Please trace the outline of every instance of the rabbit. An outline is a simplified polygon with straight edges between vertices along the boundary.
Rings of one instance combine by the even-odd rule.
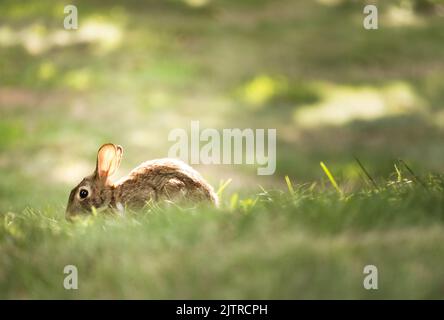
[[[70,193],[65,215],[68,220],[77,215],[91,213],[93,207],[98,211],[109,208],[123,214],[126,208],[142,208],[147,202],[167,200],[173,202],[179,201],[200,202],[205,202],[218,206],[218,198],[212,187],[201,176],[198,172],[180,160],[168,158],[148,161],[141,164],[124,177],[115,183],[111,182],[110,178],[117,170],[120,164],[123,153],[123,147],[108,142],[98,149],[96,168],[93,174],[84,178]]]

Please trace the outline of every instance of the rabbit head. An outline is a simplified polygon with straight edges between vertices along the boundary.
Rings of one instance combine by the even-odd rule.
[[[120,164],[123,152],[122,146],[120,146],[108,143],[100,147],[98,151],[96,167],[95,171],[90,175],[86,177],[71,191],[66,210],[66,218],[69,219],[79,214],[87,214],[92,212],[92,208],[100,209],[108,207],[112,200],[114,187],[109,178],[112,175],[116,172]]]

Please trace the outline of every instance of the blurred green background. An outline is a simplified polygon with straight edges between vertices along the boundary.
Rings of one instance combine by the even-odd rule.
[[[65,204],[69,190],[84,176],[93,170],[98,146],[108,140],[123,145],[126,150],[119,177],[144,160],[167,156],[171,143],[167,139],[169,131],[175,128],[189,129],[191,120],[200,120],[201,128],[277,128],[277,174],[260,178],[252,166],[197,166],[211,183],[216,184],[222,179],[233,178],[231,189],[257,189],[257,185],[281,185],[285,174],[300,182],[322,177],[318,162],[324,160],[339,179],[352,181],[358,177],[353,156],[358,156],[373,176],[387,176],[393,169],[393,159],[407,159],[419,173],[443,170],[444,86],[444,11],[442,1],[373,1],[379,8],[379,30],[365,30],[362,25],[364,1],[327,0],[311,1],[226,0],[114,1],[70,1],[78,7],[79,30],[63,30],[64,2],[15,0],[0,2],[0,207],[2,211],[55,203]]]

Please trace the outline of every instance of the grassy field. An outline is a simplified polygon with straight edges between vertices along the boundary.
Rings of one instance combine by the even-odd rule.
[[[58,210],[35,211],[30,209],[20,214],[7,213],[0,228],[1,258],[0,267],[0,298],[64,298],[209,299],[301,299],[400,298],[441,299],[444,293],[444,272],[442,266],[444,232],[444,200],[442,196],[444,181],[441,177],[431,177],[424,187],[404,178],[380,186],[378,190],[364,190],[351,194],[339,194],[331,189],[317,189],[313,186],[292,186],[286,191],[263,191],[253,198],[238,200],[234,197],[221,209],[199,208],[162,208],[155,205],[140,212],[129,212],[126,217],[95,216],[72,223],[65,222]],[[67,265],[75,265],[78,269],[78,290],[65,290],[63,268]],[[378,269],[378,290],[365,290],[363,268],[367,265],[375,265]]]
[[[440,0],[375,0],[379,10],[379,30],[369,31],[362,27],[363,7],[368,1],[334,0],[258,0],[72,1],[79,9],[79,30],[63,30],[64,2],[3,0],[0,5],[0,298],[427,298],[444,298],[443,194],[444,150],[444,3]],[[223,192],[220,209],[150,207],[123,217],[97,216],[72,224],[63,219],[70,189],[94,169],[97,148],[106,141],[120,144],[126,149],[118,179],[142,161],[166,156],[169,148],[168,133],[175,128],[189,129],[191,120],[199,120],[202,128],[277,128],[277,170],[273,176],[257,176],[255,165],[199,165],[195,166],[215,188],[232,179]],[[63,268],[70,263],[79,268],[79,290],[63,289]],[[364,265],[377,265],[379,273],[379,290],[363,289]],[[339,187],[337,191],[320,166],[325,161]],[[374,185],[354,158],[358,158],[378,186]],[[290,177],[290,188],[284,177]]]

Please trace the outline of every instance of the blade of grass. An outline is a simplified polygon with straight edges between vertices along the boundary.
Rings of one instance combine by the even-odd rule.
[[[230,208],[232,211],[236,209],[238,205],[239,196],[238,193],[235,193],[231,196],[230,201]]]
[[[358,164],[361,169],[369,180],[372,183],[376,190],[379,190],[379,188],[372,176],[369,173],[365,168],[361,162],[357,157],[354,157],[354,158]]]
[[[333,176],[330,171],[325,164],[321,161],[320,164],[321,167],[327,176],[333,186],[337,191],[341,196],[342,194],[342,192],[339,187]]]
[[[232,179],[231,178],[224,182],[221,182],[220,186],[217,192],[217,195],[220,196],[221,196],[223,192],[226,188],[232,181]]]
[[[402,164],[409,172],[416,181],[424,187],[424,189],[428,190],[428,188],[426,184],[420,179],[406,163],[402,159],[398,159],[398,162]]]
[[[291,181],[289,177],[288,176],[287,174],[285,177],[285,179],[289,192],[292,194],[294,194],[294,189]]]
[[[402,180],[402,174],[400,170],[396,164],[395,162],[394,167],[397,174],[397,181],[399,184]]]

